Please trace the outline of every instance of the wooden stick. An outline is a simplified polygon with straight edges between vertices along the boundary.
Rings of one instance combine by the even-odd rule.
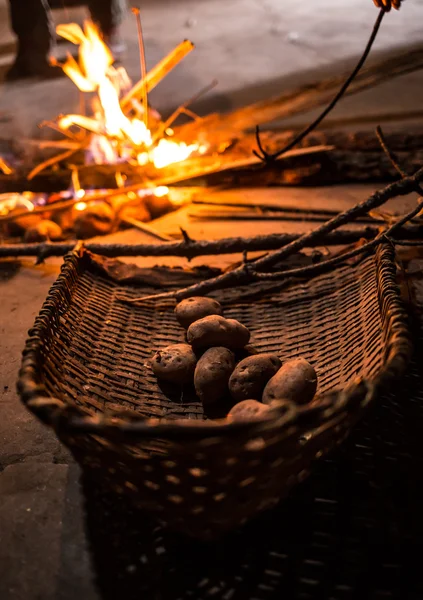
[[[317,118],[310,124],[305,127],[297,136],[281,149],[269,155],[261,144],[259,126],[256,126],[256,132],[257,142],[260,154],[255,150],[255,154],[261,158],[265,162],[273,161],[294,147],[304,139],[310,132],[314,130],[335,107],[347,91],[365,63],[376,38],[384,17],[385,11],[381,9],[376,19],[371,35],[363,53],[354,69],[329,104]]]
[[[121,108],[125,111],[130,109],[131,98],[142,96],[144,87],[149,92],[186,56],[194,49],[194,44],[188,40],[184,40],[171,52],[150,71],[146,75],[145,79],[141,79],[126,95],[121,102]]]
[[[154,228],[147,224],[138,220],[129,217],[125,217],[127,218],[122,219],[122,222],[126,223],[155,238],[162,241],[170,241],[174,239],[171,237],[161,233]]]
[[[296,220],[308,220],[309,217],[314,217],[326,220],[340,213],[339,211],[331,209],[322,209],[302,208],[291,206],[282,206],[271,204],[257,202],[251,203],[244,202],[211,200],[194,198],[191,202],[192,205],[203,207],[215,207],[219,208],[224,207],[236,209],[244,208],[260,213],[264,213],[268,212],[273,213],[291,214]],[[365,219],[370,221],[379,220],[377,216],[372,216]],[[208,211],[208,214],[213,215],[213,211]]]
[[[253,155],[245,156],[241,158],[229,158],[221,155],[216,157],[200,157],[197,159],[187,160],[181,163],[177,163],[166,168],[162,177],[154,178],[150,178],[150,183],[156,186],[167,185],[171,185],[175,183],[229,170],[245,168],[249,166],[253,166],[261,163],[260,159]],[[332,146],[321,145],[294,149],[284,154],[281,160],[294,157],[329,152],[335,148]]]
[[[270,234],[246,238],[241,237],[227,238],[212,241],[204,240],[193,240],[189,237],[183,241],[174,241],[161,244],[115,244],[87,243],[83,245],[88,251],[110,257],[129,256],[152,256],[156,257],[169,256],[185,257],[190,260],[198,256],[208,256],[239,253],[246,250],[250,252],[275,250],[299,238],[301,234]],[[74,242],[62,242],[56,243],[47,242],[36,244],[0,244],[0,257],[39,256],[46,258],[52,256],[62,256],[73,250],[75,246]],[[380,231],[373,226],[360,229],[354,230],[341,230],[328,235],[322,242],[325,246],[340,245],[354,243],[361,239],[371,239]],[[413,227],[401,232],[405,240],[420,236],[420,228]]]
[[[66,129],[62,129],[58,124],[53,121],[46,121],[48,120],[40,122],[38,126],[41,129],[45,127],[47,127],[62,134],[63,135],[76,142],[81,141],[79,137],[75,134]]]
[[[270,280],[294,277],[302,277],[319,274],[345,261],[368,251],[372,249],[384,241],[391,238],[392,235],[405,224],[417,216],[423,209],[423,203],[421,199],[416,208],[410,211],[391,226],[383,230],[372,240],[348,252],[336,257],[323,261],[317,265],[311,265],[294,269],[279,271],[268,273],[260,273],[252,269],[250,273],[252,279],[263,280]],[[420,243],[423,245],[423,241]]]
[[[70,140],[55,140],[23,139],[21,143],[27,144],[31,146],[35,146],[41,149],[51,148],[64,149],[69,149],[78,150],[80,147],[80,143],[74,142]]]
[[[8,164],[0,155],[0,170],[6,175],[11,175],[14,173],[14,169],[8,165]]]
[[[35,214],[39,214],[47,212],[53,212],[67,208],[69,208],[81,200],[77,198],[73,198],[68,200],[58,201],[50,205],[39,206],[34,208],[31,212],[27,210],[20,211],[13,214],[3,215],[5,216],[0,216],[0,223],[11,222],[21,217]]]
[[[145,83],[147,74],[145,52],[145,48],[142,29],[142,24],[140,14],[140,10],[136,7],[132,7],[132,11],[136,18],[138,38],[138,42],[140,55],[141,77],[141,81]],[[144,112],[143,114],[143,118],[145,126],[148,130],[148,93],[147,86],[143,84],[142,89],[142,103]]]
[[[153,142],[162,137],[167,128],[171,126],[181,113],[187,114],[189,112],[187,109],[192,103],[196,101],[216,86],[218,82],[215,78],[212,82],[203,88],[193,96],[175,110],[168,118],[165,122],[161,124],[154,136]]]
[[[32,180],[36,175],[48,167],[68,158],[77,152],[80,148],[75,149],[70,149],[65,151],[38,164],[35,168],[31,170],[27,177],[28,180]]]
[[[269,210],[263,212],[258,209],[254,210],[252,206],[250,211],[243,210],[223,211],[217,211],[200,209],[199,211],[189,211],[188,215],[190,219],[200,220],[223,220],[246,221],[291,221],[296,222],[300,221],[307,222],[318,222],[327,221],[330,215],[303,212],[297,213],[284,212],[280,210],[273,211]],[[386,220],[378,216],[376,217],[361,217],[355,222],[366,223],[374,223],[375,221],[386,222]]]

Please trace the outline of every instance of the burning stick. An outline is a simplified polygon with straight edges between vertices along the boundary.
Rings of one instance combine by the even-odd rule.
[[[0,224],[15,221],[21,217],[37,214],[41,214],[47,212],[52,212],[72,207],[75,204],[81,200],[78,199],[70,199],[68,200],[58,201],[53,204],[46,206],[38,206],[34,208],[29,213],[28,210],[23,210],[15,213],[0,216]]]
[[[151,70],[147,74],[145,78],[140,80],[128,93],[122,100],[121,103],[122,110],[126,111],[131,108],[131,99],[140,96],[142,96],[144,87],[148,93],[190,52],[194,49],[194,44],[188,40],[185,40],[180,44]]]
[[[76,151],[80,149],[81,144],[70,140],[46,140],[32,139],[29,138],[21,140],[26,144],[31,146],[35,146],[42,150],[42,149],[51,148],[74,150]]]
[[[6,175],[10,175],[14,173],[14,171],[1,156],[0,158],[0,170]]]
[[[155,134],[153,138],[153,142],[160,138],[163,134],[173,123],[177,119],[179,115],[183,113],[188,115],[195,119],[196,115],[187,109],[189,105],[190,105],[212,89],[219,83],[216,79],[209,84],[175,110],[163,124],[159,128]]]
[[[150,177],[150,182],[156,186],[167,185],[171,185],[178,182],[185,181],[199,177],[209,175],[218,172],[222,172],[226,170],[239,169],[255,165],[261,162],[259,158],[253,155],[242,158],[229,159],[223,156],[200,158],[169,166],[164,172],[163,176],[158,178]],[[331,151],[335,148],[332,146],[322,145],[295,149],[285,153],[281,160],[299,156],[315,154]]]
[[[140,13],[139,9],[133,6],[132,11],[136,18],[138,37],[138,41],[140,54],[141,76],[142,77],[141,81],[145,82],[147,73],[146,64],[145,54],[145,50]],[[142,101],[144,112],[143,116],[146,129],[148,129],[148,91],[146,85],[142,85]]]
[[[66,151],[48,159],[39,164],[28,174],[27,179],[31,180],[39,173],[46,168],[68,158],[77,152],[79,148],[75,149],[70,149]]]
[[[58,124],[53,121],[42,121],[38,126],[40,129],[46,127],[48,127],[53,130],[59,132],[72,140],[76,141],[80,141],[78,137],[74,134],[66,129],[62,129]]]

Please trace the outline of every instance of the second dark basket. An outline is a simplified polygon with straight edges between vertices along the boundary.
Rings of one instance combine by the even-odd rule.
[[[26,343],[18,385],[22,401],[41,420],[54,428],[59,439],[70,448],[80,465],[120,494],[130,495],[133,502],[176,529],[201,538],[211,538],[241,524],[260,511],[275,505],[294,485],[306,477],[314,461],[342,441],[370,403],[404,374],[411,354],[410,335],[397,284],[393,247],[381,244],[375,254],[316,277],[286,286],[262,282],[213,294],[223,303],[225,315],[239,320],[252,331],[252,343],[259,352],[276,352],[283,360],[302,355],[315,366],[319,380],[317,400],[309,407],[292,409],[268,421],[237,424],[205,422],[201,405],[191,391],[160,387],[148,363],[154,350],[183,340],[184,334],[173,315],[174,301],[148,301],[138,306],[125,304],[120,300],[162,292],[165,279],[166,289],[179,288],[184,277],[198,278],[202,274],[161,269],[140,271],[134,279],[122,283],[105,271],[102,261],[83,249],[66,255],[60,276],[50,291]]]

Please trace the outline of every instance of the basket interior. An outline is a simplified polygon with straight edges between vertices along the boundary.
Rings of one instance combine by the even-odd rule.
[[[191,388],[182,389],[159,385],[149,366],[149,359],[154,351],[170,344],[184,341],[184,332],[175,319],[173,301],[149,301],[138,306],[122,303],[118,296],[135,297],[163,291],[158,285],[136,284],[124,285],[99,272],[92,260],[84,260],[73,255],[67,257],[65,267],[49,298],[54,300],[45,314],[49,321],[38,347],[39,379],[50,395],[84,407],[87,411],[132,410],[144,417],[204,419],[203,408]],[[296,282],[285,288],[271,284],[257,284],[213,294],[222,302],[225,316],[237,319],[249,328],[252,334],[251,344],[260,352],[275,352],[282,360],[302,355],[315,366],[319,380],[319,393],[343,387],[359,374],[369,378],[376,373],[383,361],[383,335],[378,299],[376,260],[372,255],[354,265],[346,265],[333,272],[321,275],[305,283]]]

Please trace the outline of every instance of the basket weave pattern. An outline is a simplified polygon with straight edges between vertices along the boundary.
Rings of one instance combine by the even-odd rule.
[[[202,407],[191,389],[181,390],[159,385],[147,362],[155,349],[184,340],[184,332],[175,320],[172,301],[147,302],[139,306],[123,304],[117,296],[135,297],[163,291],[153,285],[122,285],[99,273],[89,256],[73,253],[66,257],[62,273],[49,295],[27,342],[19,386],[23,399],[40,418],[54,426],[60,439],[69,446],[80,464],[120,493],[130,494],[134,501],[178,529],[207,539],[245,521],[257,512],[273,505],[308,474],[312,462],[342,440],[378,391],[404,372],[411,352],[406,317],[401,305],[395,279],[392,247],[382,246],[375,255],[305,282],[285,287],[261,283],[216,294],[223,304],[225,316],[238,319],[252,331],[252,345],[260,352],[275,352],[282,360],[302,355],[314,365],[319,377],[318,401],[313,409],[292,410],[269,422],[236,426],[210,425],[203,418]],[[191,419],[195,426],[171,422],[179,418]]]

